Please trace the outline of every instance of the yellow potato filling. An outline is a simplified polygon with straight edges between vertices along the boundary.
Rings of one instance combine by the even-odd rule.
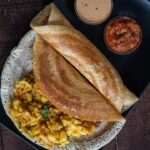
[[[18,126],[21,131],[27,134],[43,145],[45,145],[50,148],[51,147],[55,144],[60,144],[58,145],[63,146],[69,143],[69,137],[73,138],[82,136],[90,134],[96,127],[94,123],[79,120],[79,119],[75,118],[61,112],[55,107],[50,104],[50,102],[42,93],[38,88],[35,83],[33,73],[29,73],[28,75],[24,77],[20,80],[16,82],[14,89],[14,96],[10,104],[10,108],[9,110],[13,120]]]

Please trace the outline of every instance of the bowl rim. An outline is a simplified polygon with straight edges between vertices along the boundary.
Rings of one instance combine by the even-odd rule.
[[[142,42],[143,38],[143,34],[142,29],[138,22],[134,19],[131,17],[125,15],[123,16],[117,16],[109,20],[107,24],[105,25],[103,33],[103,37],[105,44],[110,51],[116,54],[123,55],[127,55],[132,53],[136,51],[140,46]],[[137,45],[132,49],[128,51],[124,52],[120,52],[116,51],[112,48],[110,47],[106,39],[106,31],[108,26],[113,22],[117,20],[119,20],[120,19],[129,19],[136,23],[138,25],[140,29],[140,39]]]
[[[76,4],[77,0],[75,0],[74,3],[74,8],[76,16],[83,22],[89,25],[99,25],[105,22],[111,15],[114,7],[113,2],[113,0],[109,0],[111,1],[111,8],[109,14],[108,13],[107,17],[100,21],[95,23],[96,22],[90,22],[85,20],[87,19],[82,18],[79,14],[76,8]]]

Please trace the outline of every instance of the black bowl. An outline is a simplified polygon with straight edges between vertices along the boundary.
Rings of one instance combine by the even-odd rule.
[[[104,41],[108,49],[113,52],[120,55],[126,55],[130,54],[138,49],[142,41],[142,30],[140,26],[138,24],[136,20],[133,19],[126,16],[118,16],[116,17],[111,19],[106,25],[104,29],[103,35]],[[119,19],[127,19],[131,20],[136,23],[139,27],[140,29],[140,38],[138,44],[132,49],[125,51],[127,52],[122,52],[116,51],[112,48],[110,47],[106,39],[106,32],[107,28],[111,23],[116,21],[117,20]]]

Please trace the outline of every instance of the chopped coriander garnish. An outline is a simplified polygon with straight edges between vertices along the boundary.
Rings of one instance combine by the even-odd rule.
[[[50,115],[50,111],[48,106],[44,106],[41,110],[41,115],[42,115],[44,119],[48,119]]]

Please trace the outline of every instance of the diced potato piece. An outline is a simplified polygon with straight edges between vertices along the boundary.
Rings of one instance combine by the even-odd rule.
[[[74,122],[75,125],[81,125],[82,123],[83,122],[77,119],[75,119]]]
[[[36,85],[34,85],[33,92],[34,99],[38,101],[43,103],[47,103],[48,101],[49,100],[45,97],[44,97],[42,92],[38,89]]]
[[[36,139],[40,141],[40,142],[49,146],[50,147],[54,144],[48,140],[47,136],[46,136],[42,134],[37,136],[36,135]]]
[[[65,114],[65,116],[61,116],[60,118],[63,125],[64,127],[65,125],[65,127],[73,124],[73,123],[72,119],[68,118]]]
[[[31,102],[32,100],[32,92],[28,92],[24,93],[21,97],[20,95],[21,99],[22,99],[26,101],[27,102]]]
[[[47,127],[46,124],[45,125],[44,123],[40,125],[41,129],[41,131],[44,135],[48,135],[50,131]]]
[[[12,105],[14,109],[18,110],[21,103],[19,99],[15,99],[13,100],[12,101]]]
[[[59,141],[58,141],[60,136],[59,133],[60,132],[52,132],[54,133],[51,132],[47,137],[49,141],[55,143],[59,143]]]
[[[24,81],[19,81],[15,86],[14,92],[16,96],[22,96],[22,94],[32,90],[32,87],[28,82]]]
[[[17,111],[15,109],[11,109],[10,112],[13,117],[19,117],[21,114]]]
[[[31,126],[31,128],[29,129],[31,133],[29,133],[33,136],[36,136],[40,134],[41,132],[39,126]]]
[[[65,143],[67,140],[67,136],[66,132],[62,130],[60,133],[60,136],[59,143]]]
[[[57,122],[51,123],[47,121],[47,125],[49,129],[49,130],[54,131],[60,131],[63,127],[61,123],[59,122]]]

